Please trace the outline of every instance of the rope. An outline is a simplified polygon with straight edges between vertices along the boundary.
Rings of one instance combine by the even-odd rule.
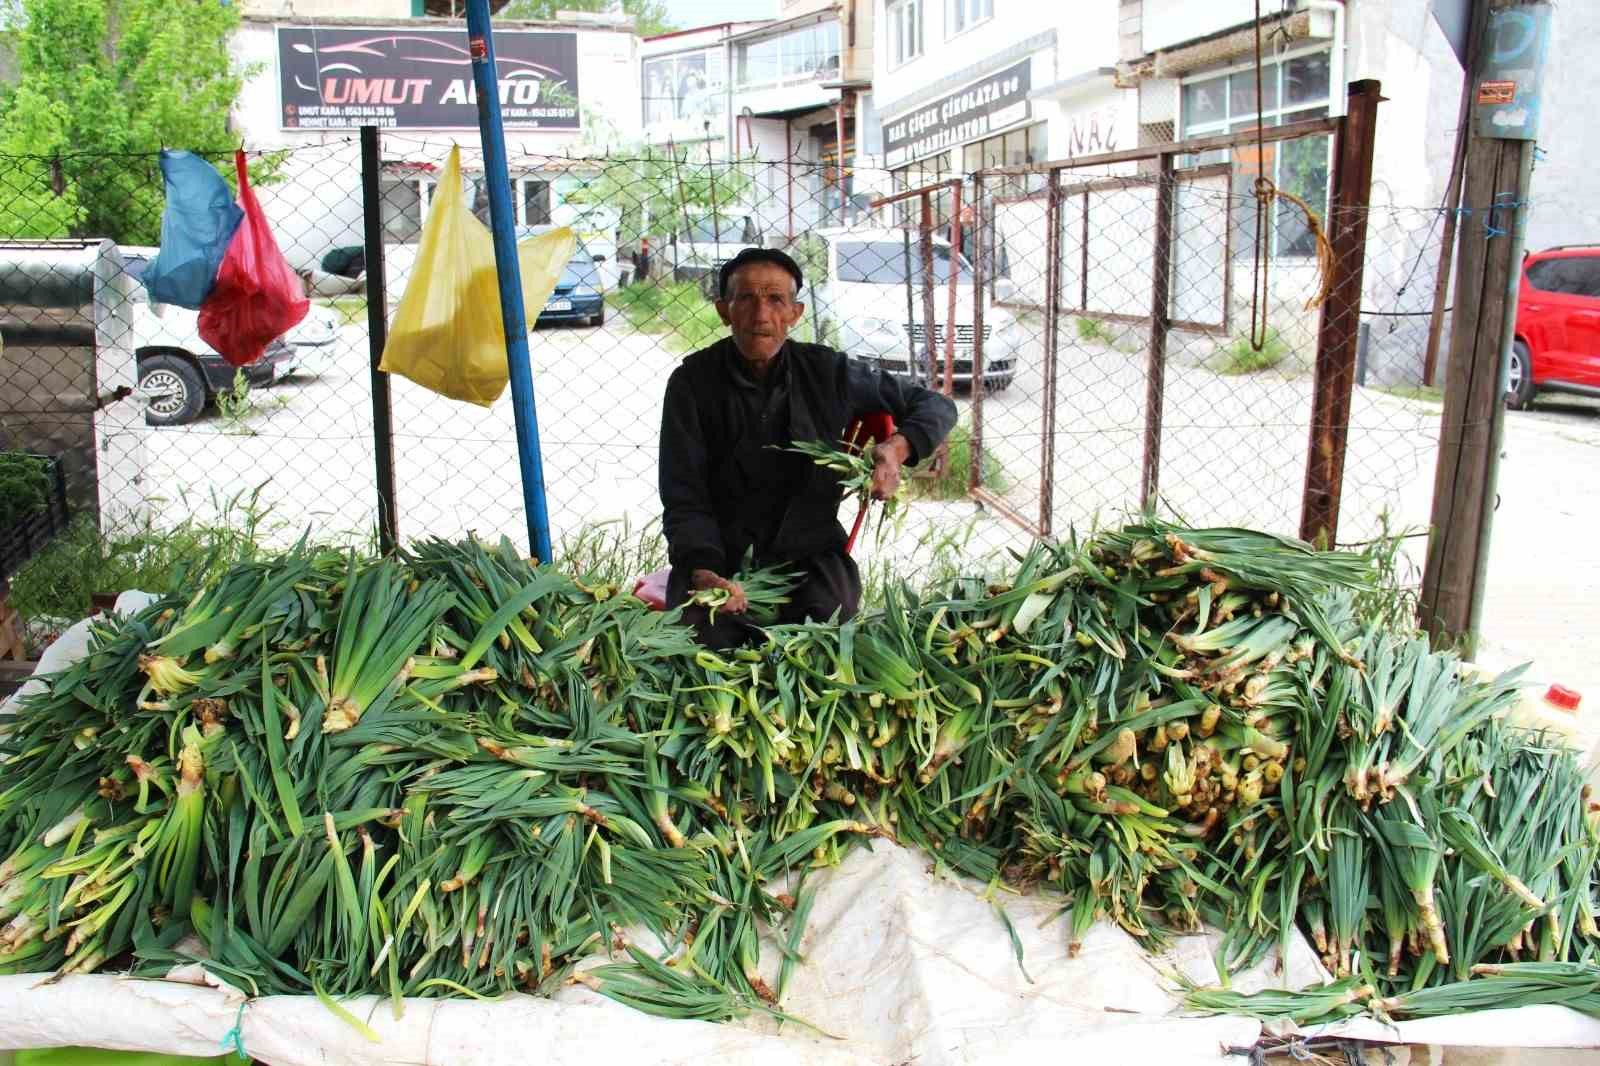
[[[220,1046],[223,1052],[234,1051],[241,1060],[249,1059],[244,1047],[242,1032],[242,1018],[249,1001],[244,999],[239,1005],[234,1025],[223,1035]]]
[[[1303,212],[1317,249],[1318,289],[1305,306],[1305,310],[1315,310],[1325,302],[1331,290],[1336,262],[1334,251],[1319,217],[1302,198],[1278,188],[1266,172],[1265,162],[1262,21],[1261,0],[1255,0],[1255,59],[1254,68],[1257,112],[1256,129],[1258,174],[1253,184],[1253,192],[1256,202],[1256,230],[1254,235],[1250,341],[1252,349],[1259,354],[1267,344],[1270,289],[1269,276],[1272,208],[1277,200],[1286,200]]]

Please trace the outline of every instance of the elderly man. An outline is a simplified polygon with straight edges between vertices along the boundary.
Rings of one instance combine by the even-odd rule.
[[[847,618],[856,612],[862,590],[858,569],[844,549],[846,537],[837,517],[843,494],[837,475],[784,448],[794,441],[840,442],[850,421],[875,411],[889,411],[899,431],[874,446],[873,496],[883,499],[896,491],[902,468],[929,456],[954,425],[957,410],[949,398],[853,361],[832,348],[788,340],[805,309],[798,296],[804,281],[798,264],[780,251],[756,248],[743,251],[720,269],[717,311],[732,335],[687,357],[668,379],[661,436],[659,480],[671,572],[666,596],[668,607],[681,605],[695,590],[721,588],[730,596],[713,621],[703,607],[691,606],[683,613],[703,644],[719,649],[738,645],[750,634],[744,592],[733,578],[751,552],[755,566],[784,565],[801,575],[780,620]]]

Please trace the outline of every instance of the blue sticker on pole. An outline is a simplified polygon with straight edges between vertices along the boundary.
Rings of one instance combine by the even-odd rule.
[[[1542,95],[1542,84],[1549,46],[1552,21],[1552,5],[1545,3],[1497,9],[1490,13],[1485,46],[1481,52],[1475,80],[1477,134],[1487,138],[1529,140],[1537,139]]]

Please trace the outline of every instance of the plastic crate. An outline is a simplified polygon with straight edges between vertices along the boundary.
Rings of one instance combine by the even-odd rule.
[[[50,481],[50,490],[45,508],[11,527],[0,530],[0,577],[9,578],[29,559],[46,545],[58,533],[66,527],[69,518],[64,473],[60,459],[52,456],[36,455],[34,457],[46,462]]]

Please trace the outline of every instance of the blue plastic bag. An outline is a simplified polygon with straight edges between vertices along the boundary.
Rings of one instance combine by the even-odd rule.
[[[212,164],[188,151],[162,150],[160,160],[165,186],[166,203],[161,226],[161,245],[157,257],[147,266],[142,279],[152,301],[198,310],[214,286],[222,260],[243,215],[223,177]]]

